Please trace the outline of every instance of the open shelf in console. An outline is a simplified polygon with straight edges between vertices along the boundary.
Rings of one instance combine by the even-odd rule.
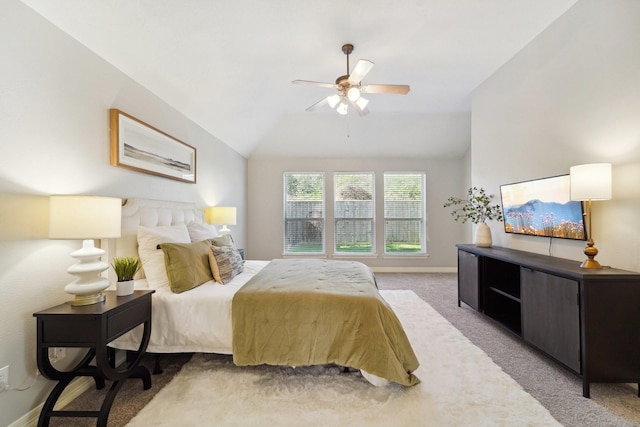
[[[484,274],[483,282],[487,288],[493,289],[498,292],[510,297],[519,302],[520,300],[520,265],[492,258],[483,258],[484,266],[483,270]]]
[[[521,317],[520,278],[520,265],[491,258],[483,258],[483,288],[484,310],[485,314],[497,321],[518,335],[522,334]]]

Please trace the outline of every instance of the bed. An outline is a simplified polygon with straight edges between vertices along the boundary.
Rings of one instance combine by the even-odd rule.
[[[152,330],[147,351],[153,353],[178,353],[193,352],[231,354],[236,365],[252,365],[265,364],[295,366],[334,364],[360,370],[365,378],[375,385],[383,385],[389,381],[406,386],[416,385],[420,381],[412,373],[418,366],[418,361],[397,317],[378,292],[373,274],[363,263],[320,259],[258,261],[248,260],[222,285],[211,279],[198,286],[175,289],[176,277],[191,276],[198,266],[174,270],[169,250],[198,247],[201,252],[200,242],[209,242],[217,233],[204,222],[202,211],[193,204],[142,199],[128,199],[122,208],[122,236],[108,244],[109,257],[138,255],[143,261],[143,273],[136,280],[135,287],[156,289],[153,295]],[[112,347],[125,350],[135,350],[141,338],[141,330],[134,330],[111,343]],[[199,253],[188,258],[201,266],[206,262]]]

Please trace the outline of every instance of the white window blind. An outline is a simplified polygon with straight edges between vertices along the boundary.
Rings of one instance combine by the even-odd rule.
[[[425,172],[395,172],[384,174],[384,181],[385,253],[392,254],[417,253],[426,253],[425,240],[425,231],[426,227],[425,214],[426,210],[425,203]]]
[[[284,177],[284,254],[314,253],[324,253],[324,224],[325,220],[324,173],[295,173],[285,172]]]
[[[356,253],[375,253],[375,229],[374,214],[375,210],[374,187],[374,173],[334,173],[334,211],[335,227],[334,236],[335,246],[334,251],[341,254]]]

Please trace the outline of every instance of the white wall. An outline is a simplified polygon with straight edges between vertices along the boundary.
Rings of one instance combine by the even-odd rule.
[[[463,159],[425,159],[361,158],[330,159],[325,158],[266,158],[250,157],[249,162],[248,193],[250,222],[248,226],[248,246],[247,257],[254,259],[270,259],[283,257],[283,172],[325,172],[325,196],[327,200],[333,200],[333,185],[332,176],[334,172],[374,172],[376,176],[376,200],[382,201],[382,178],[385,171],[426,171],[427,215],[428,219],[427,242],[428,257],[412,257],[384,256],[381,251],[374,257],[351,258],[362,262],[377,270],[386,269],[399,269],[407,271],[415,271],[457,266],[456,243],[464,242],[465,226],[454,222],[442,205],[450,195],[463,195],[466,189],[464,179],[465,173],[463,169],[465,163]],[[326,216],[326,245],[328,253],[332,256],[333,237],[333,219],[332,204],[327,203]],[[381,203],[378,203],[376,214],[378,219],[376,223],[377,247],[383,248],[383,227]]]
[[[64,270],[74,262],[69,254],[80,246],[79,242],[47,241],[47,194],[83,194],[193,201],[202,206],[221,204],[238,206],[238,224],[234,229],[234,236],[241,246],[245,244],[247,160],[240,155],[16,0],[5,0],[0,3],[0,150],[0,367],[9,365],[12,386],[28,385],[36,369],[35,355],[36,325],[32,313],[70,299],[61,288],[73,279]],[[118,108],[197,148],[197,184],[189,184],[110,166],[108,108]],[[44,401],[53,383],[41,378],[27,391],[5,391],[0,393],[0,425],[8,425]]]
[[[474,93],[472,111],[472,183],[496,193],[500,184],[567,173],[572,165],[597,162],[610,162],[613,166],[613,200],[593,203],[593,236],[600,253],[597,258],[602,264],[640,272],[640,230],[638,226],[640,207],[640,27],[640,0],[581,0],[478,88]],[[501,225],[493,224],[494,243],[539,253],[548,253],[549,240],[535,237],[505,235]],[[552,255],[579,260],[583,259],[584,243],[555,239],[551,248]]]
[[[238,205],[239,223],[233,234],[250,258],[280,258],[282,249],[282,172],[295,170],[348,171],[426,170],[427,174],[429,258],[409,260],[364,259],[370,265],[400,268],[456,266],[455,243],[471,240],[467,227],[454,223],[442,204],[449,195],[462,194],[469,185],[481,186],[497,196],[500,184],[565,173],[575,164],[604,161],[613,163],[614,197],[612,201],[594,203],[594,235],[601,263],[640,271],[638,216],[640,209],[640,74],[640,2],[636,0],[582,0],[478,88],[473,97],[472,148],[463,159],[408,159],[358,158],[354,159],[296,158],[285,159],[251,158],[248,165],[245,159],[43,19],[16,0],[0,2],[0,52],[4,61],[0,70],[0,280],[0,366],[11,365],[12,385],[19,385],[35,372],[35,322],[31,313],[68,299],[61,287],[72,279],[64,271],[72,262],[68,254],[79,246],[78,242],[46,241],[46,194],[73,193],[195,201],[203,206],[221,204]],[[109,166],[108,109],[116,107],[198,148],[198,184],[191,185]],[[8,424],[43,401],[52,383],[41,379],[27,392],[0,392],[0,425]],[[505,235],[501,224],[492,223],[494,243],[547,254],[548,239]],[[552,254],[581,261],[583,243],[553,240]],[[9,214],[26,207],[26,213],[17,218]],[[245,233],[244,225],[248,216],[253,220]]]

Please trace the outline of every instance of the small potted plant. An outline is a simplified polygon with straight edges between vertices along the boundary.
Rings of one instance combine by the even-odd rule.
[[[495,220],[499,222],[503,221],[502,207],[498,204],[491,205],[491,200],[494,195],[487,195],[485,189],[481,188],[473,187],[468,190],[467,198],[465,199],[454,197],[449,197],[443,207],[457,206],[451,213],[455,220],[464,223],[469,220],[473,223],[478,225],[476,232],[476,246],[489,247],[492,245],[491,231],[485,220]]]
[[[135,257],[126,256],[124,257],[116,257],[113,259],[112,266],[116,274],[117,278],[116,290],[118,296],[124,296],[132,294],[134,289],[134,281],[133,279],[135,275],[141,268],[141,262],[139,258]]]

